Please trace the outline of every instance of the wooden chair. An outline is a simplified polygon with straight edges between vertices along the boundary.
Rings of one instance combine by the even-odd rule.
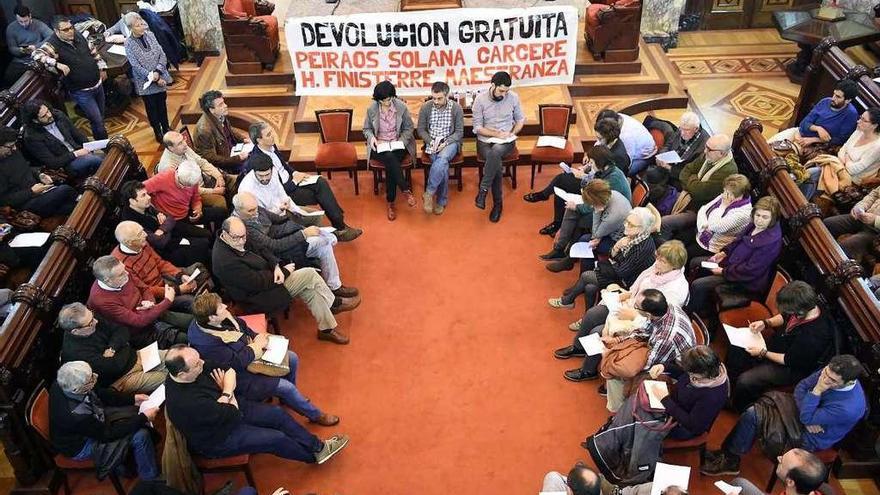
[[[569,135],[570,119],[572,112],[572,105],[564,104],[539,104],[540,135],[562,137],[567,141],[564,150],[553,147],[539,147],[535,145],[531,152],[531,167],[530,188],[534,189],[536,170],[540,173],[542,164],[556,164],[560,162],[572,163],[574,159],[573,145],[568,140]]]
[[[514,146],[511,150],[502,160],[502,165],[504,169],[502,177],[511,177],[512,188],[515,190],[517,187],[516,168],[520,160],[519,150],[514,142]],[[485,159],[480,155],[478,150],[476,159],[478,164],[479,176],[481,182],[483,175],[483,167],[485,164]]]
[[[322,170],[327,171],[328,178],[332,179],[332,170],[346,170],[354,182],[355,194],[359,195],[358,170],[358,160],[356,148],[349,140],[353,117],[353,109],[330,109],[326,110],[316,110],[315,114],[321,137],[321,142],[318,146],[315,158],[315,170],[320,174]]]
[[[695,345],[710,345],[710,335],[705,324],[699,316],[695,313],[690,314],[691,322],[695,337]]]
[[[220,7],[221,28],[227,55],[227,64],[231,73],[260,73],[263,69],[273,70],[280,49],[278,19],[271,15],[259,15],[254,0],[226,0]]]
[[[649,197],[649,188],[646,182],[640,178],[634,177],[633,180],[631,203],[632,207],[642,207],[647,205]]]
[[[243,454],[241,455],[223,458],[208,458],[196,455],[192,456],[193,461],[198,469],[201,473],[218,473],[243,472],[247,481],[248,485],[256,489],[256,482],[249,464],[249,454]]]
[[[638,0],[598,0],[587,6],[585,18],[585,28],[584,35],[588,48],[597,59],[602,59],[606,62],[621,62],[637,60],[639,55],[640,25],[642,10],[642,2]]]
[[[27,422],[37,433],[44,443],[45,447],[51,451],[50,443],[49,404],[48,390],[41,383],[29,401],[27,408]],[[61,454],[53,454],[52,459],[62,479],[65,495],[71,495],[71,490],[67,473],[71,471],[95,471],[95,465],[91,459],[78,461]],[[119,478],[115,473],[110,473],[109,478],[115,490],[118,495],[127,495]]]
[[[825,481],[827,482],[829,476],[832,468],[838,461],[839,457],[837,448],[831,448],[813,452],[813,453],[827,468]],[[778,459],[772,459],[773,465],[765,492],[766,491],[771,494],[778,479],[776,472],[778,465]]]
[[[368,165],[373,174],[373,189],[374,195],[378,195],[379,191],[379,184],[385,182],[385,166],[381,161],[374,159],[370,159]],[[403,159],[401,163],[401,169],[405,176],[407,182],[411,184],[411,172],[413,168],[413,159],[407,154]]]
[[[749,325],[749,322],[759,321],[770,317],[778,313],[776,302],[776,296],[780,289],[791,281],[790,275],[782,269],[778,268],[767,294],[763,301],[751,301],[748,306],[722,311],[719,310],[719,319],[721,323],[737,327],[745,327]]]
[[[457,189],[459,192],[463,190],[462,169],[464,163],[462,152],[460,151],[449,161],[449,170],[450,168],[449,180],[457,182]],[[419,163],[423,166],[424,174],[425,189],[427,190],[428,181],[432,162],[431,157],[423,151],[419,158]]]

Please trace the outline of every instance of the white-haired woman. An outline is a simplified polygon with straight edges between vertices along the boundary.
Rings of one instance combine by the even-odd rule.
[[[126,54],[131,66],[135,91],[142,97],[148,119],[153,130],[156,141],[161,143],[163,135],[171,129],[168,120],[166,100],[167,86],[174,81],[168,71],[166,55],[154,34],[147,30],[147,24],[140,15],[135,12],[129,12],[122,18],[132,33],[124,42]]]
[[[650,267],[655,261],[655,244],[651,235],[655,231],[656,217],[648,208],[639,207],[631,210],[623,222],[623,236],[618,239],[611,249],[609,259],[598,262],[595,269],[583,272],[576,283],[565,291],[561,298],[552,298],[547,301],[551,307],[571,309],[575,307],[574,301],[580,294],[584,294],[587,307],[593,306],[597,292],[611,284],[617,284],[623,287],[629,287],[643,271]]]

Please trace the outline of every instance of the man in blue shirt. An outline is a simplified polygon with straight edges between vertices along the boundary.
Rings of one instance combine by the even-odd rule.
[[[7,85],[12,85],[27,69],[26,62],[30,60],[31,54],[53,34],[51,29],[40,20],[32,18],[30,10],[27,6],[19,5],[14,10],[16,21],[8,25],[6,29],[6,40],[7,48],[12,56],[12,60],[6,71],[4,78]]]
[[[858,93],[858,88],[855,82],[848,80],[842,80],[837,83],[831,96],[824,98],[815,104],[807,116],[802,120],[797,128],[788,128],[769,139],[770,143],[785,140],[789,140],[803,147],[819,143],[826,143],[837,146],[842,145],[856,129],[859,113],[851,103]]]
[[[860,362],[853,355],[838,355],[831,359],[829,364],[798,383],[794,395],[801,431],[799,446],[812,452],[830,448],[843,439],[865,414],[867,409],[866,399],[862,388],[857,378],[865,372]],[[707,453],[701,464],[701,473],[712,476],[739,474],[740,457],[748,452],[759,434],[764,431],[766,418],[760,418],[754,405],[746,410],[723,442],[721,450]],[[787,429],[779,433],[786,438],[785,445],[796,440],[789,437]]]

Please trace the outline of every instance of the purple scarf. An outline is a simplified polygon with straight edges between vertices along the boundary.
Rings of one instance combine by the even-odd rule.
[[[739,200],[733,202],[727,206],[722,214],[722,218],[732,209],[742,206],[746,204],[750,204],[750,197],[747,196]],[[707,229],[700,233],[699,240],[702,245],[708,246],[714,233],[711,230]],[[714,209],[718,208],[721,204],[723,198],[718,197],[714,202],[710,204],[705,215],[708,217]]]

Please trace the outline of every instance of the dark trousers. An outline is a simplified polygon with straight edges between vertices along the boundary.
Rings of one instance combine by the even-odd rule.
[[[582,318],[579,330],[573,340],[573,346],[577,349],[583,351],[583,348],[579,341],[579,339],[593,333],[600,333],[604,327],[605,322],[610,312],[605,305],[596,304],[587,311]],[[593,374],[597,372],[602,356],[603,355],[599,354],[594,356],[586,356],[583,361],[581,370],[586,373]]]
[[[345,229],[346,225],[344,221],[344,212],[337,200],[328,182],[322,176],[315,184],[299,187],[294,185],[288,193],[293,201],[299,205],[311,205],[318,204],[325,213],[332,226],[339,230]],[[397,171],[402,174],[398,161]],[[385,170],[389,170],[387,164]],[[390,178],[390,173],[386,175]],[[390,185],[387,189],[391,189]]]
[[[205,236],[200,237],[194,236],[189,237],[176,235],[169,240],[167,245],[162,250],[157,250],[162,257],[176,266],[188,266],[195,263],[211,264],[211,249],[210,234],[207,230],[199,229],[200,231],[204,231]],[[181,238],[186,238],[190,245],[180,245]]]
[[[48,217],[58,215],[67,215],[72,212],[76,204],[77,191],[72,187],[65,184],[61,184],[50,190],[32,198],[25,202],[20,209],[32,212],[42,217]]]
[[[829,217],[823,220],[831,235],[836,238],[844,234],[853,234],[843,240],[838,241],[845,253],[856,260],[860,260],[869,250],[872,242],[877,237],[878,232],[860,221],[855,219],[850,214],[844,214]]]
[[[310,463],[315,463],[315,454],[323,448],[323,443],[317,437],[306,430],[289,416],[281,407],[253,401],[238,397],[239,408],[242,414],[241,423],[224,439],[218,439],[210,445],[200,446],[197,450],[205,456],[214,458],[227,457],[243,454],[269,453],[280,457]]]
[[[559,197],[554,194],[554,188],[558,187],[569,193],[576,194],[580,194],[581,190],[581,181],[572,174],[563,172],[554,177],[548,185],[542,190],[536,193],[542,200],[553,199],[554,203],[554,214],[553,221],[558,224],[562,222],[565,209],[565,202]]]
[[[168,115],[166,102],[167,92],[162,91],[158,93],[147,95],[142,95],[144,105],[149,122],[154,131],[155,135],[160,138],[171,129],[168,120]]]
[[[197,221],[190,221],[188,217],[178,220],[174,229],[175,234],[187,237],[193,235],[188,232],[196,233],[208,229],[214,231],[218,229],[223,221],[227,218],[228,214],[227,210],[223,208],[207,206],[203,204],[202,211],[202,215]],[[184,226],[195,227],[195,229],[190,229]],[[197,225],[204,225],[204,228],[197,227]],[[210,236],[210,232],[207,234]]]
[[[726,363],[730,382],[733,386],[731,394],[731,402],[734,408],[740,413],[744,411],[766,392],[774,388],[795,384],[806,376],[789,367],[754,358],[743,349],[735,346],[729,346]]]
[[[594,304],[596,295],[600,289],[598,279],[595,271],[590,270],[582,272],[575,284],[567,289],[566,289],[561,298],[564,304],[572,304],[579,295],[583,294],[585,299],[586,306],[588,307]]]
[[[401,163],[407,152],[404,150],[394,150],[380,153],[373,153],[375,159],[381,162],[385,168],[385,175],[386,197],[387,202],[392,203],[396,200],[398,186],[404,192],[410,190],[410,184],[406,182],[405,176],[401,168]]]
[[[482,191],[491,189],[494,204],[502,204],[502,181],[504,168],[502,162],[503,158],[509,154],[514,147],[516,143],[492,144],[477,140],[477,145],[478,155],[484,158],[485,162],[483,170],[483,177],[479,187]]]

